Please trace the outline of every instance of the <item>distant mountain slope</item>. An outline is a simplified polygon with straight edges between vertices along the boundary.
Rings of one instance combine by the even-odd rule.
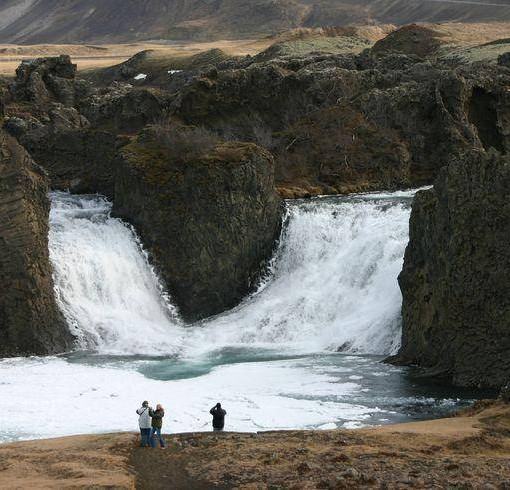
[[[335,26],[353,23],[394,23],[459,21],[468,22],[493,21],[510,21],[510,0],[0,0],[0,43],[26,43],[121,42],[144,39],[210,39],[252,37],[271,34],[295,27]]]

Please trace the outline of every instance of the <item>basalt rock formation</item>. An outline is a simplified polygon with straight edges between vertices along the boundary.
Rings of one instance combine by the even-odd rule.
[[[273,158],[269,153],[253,144],[235,143],[216,143],[204,152],[192,156],[171,154],[171,150],[147,131],[121,151],[115,189],[114,214],[127,220],[136,227],[172,297],[186,320],[195,320],[219,313],[238,304],[256,285],[265,265],[271,256],[279,233],[281,222],[281,203],[274,187]]]
[[[98,129],[97,120],[94,128],[83,112],[100,119],[101,108],[93,112],[94,100],[90,83],[76,78],[76,67],[68,56],[41,58],[20,64],[10,88],[9,114],[4,123],[5,129],[19,141],[29,152],[36,162],[44,168],[51,180],[51,188],[86,193],[99,192],[112,198],[114,186],[113,177],[114,173],[113,166],[117,149],[124,144],[124,138],[118,137],[115,133]],[[126,116],[122,104],[116,114],[118,120],[129,119],[133,124],[133,117]],[[80,106],[87,99],[88,113]],[[137,104],[138,112],[143,110],[143,104]],[[113,98],[104,97],[108,101]]]
[[[116,83],[104,90],[98,90],[79,105],[79,110],[91,123],[94,127],[124,133],[136,133],[148,124],[156,122],[162,115],[168,105],[169,94],[156,89],[143,87],[138,88],[128,84],[120,84]]]
[[[25,150],[10,136],[0,130],[0,290],[0,357],[35,354],[42,355],[65,351],[72,345],[72,338],[56,304],[48,248],[48,219],[49,215],[48,180],[41,168],[35,165]]]
[[[21,138],[22,143],[36,161],[44,167],[50,177],[52,188],[56,190],[68,190],[74,193],[100,193],[112,199],[114,194],[115,180],[115,163],[117,156],[117,151],[129,141],[111,132],[87,128],[63,129],[56,130],[52,127],[45,126],[38,131],[34,131]]]
[[[403,295],[403,330],[402,347],[393,361],[402,364],[415,364],[424,368],[426,373],[445,377],[457,385],[499,388],[507,384],[510,378],[510,253],[508,243],[510,232],[510,158],[492,150],[488,154],[482,151],[473,151],[453,161],[441,171],[433,189],[419,192],[413,204],[410,226],[410,241],[405,254],[404,267],[399,279]]]
[[[510,114],[509,96],[510,70],[502,65],[484,63],[453,66],[436,59],[399,52],[404,34],[413,37],[414,29],[407,29],[389,52],[369,50],[359,55],[312,54],[266,60],[264,56],[219,65],[216,69],[200,74],[180,91],[172,106],[174,116],[188,124],[204,126],[226,137],[254,142],[269,149],[276,157],[276,181],[283,194],[289,197],[311,194],[347,192],[415,186],[432,183],[440,168],[469,148],[488,148],[493,146],[504,152],[510,148],[508,125]],[[388,40],[385,50],[392,44]]]
[[[89,77],[89,81],[76,80],[74,67],[68,57],[42,59],[22,65],[10,90],[14,99],[7,108],[6,126],[48,171],[55,188],[94,189],[94,176],[99,168],[98,190],[112,196],[112,158],[127,136],[133,136],[146,125],[168,116],[178,123],[206,128],[227,140],[252,142],[267,149],[275,156],[275,182],[283,196],[290,197],[401,188],[432,183],[441,167],[470,148],[495,148],[504,152],[510,147],[508,126],[510,118],[509,99],[510,70],[501,56],[499,63],[467,63],[439,55],[449,37],[433,28],[411,25],[392,32],[369,49],[341,54],[314,51],[310,40],[311,51],[295,55],[293,50],[270,49],[254,57],[234,58],[212,51],[165,65],[161,59],[153,64],[147,52],[117,67]],[[143,67],[148,77],[141,81],[134,80],[133,74]],[[99,139],[97,151],[90,143],[94,131]],[[69,151],[64,147],[67,139],[71,142]],[[70,154],[77,157],[66,164]],[[348,44],[349,38],[346,34],[342,39]]]
[[[67,55],[57,57],[39,58],[34,60],[22,62],[16,71],[15,82],[10,86],[14,100],[34,103],[37,107],[42,108],[53,102],[58,102],[67,107],[71,107],[88,94],[89,84],[81,80],[76,80],[76,67]]]

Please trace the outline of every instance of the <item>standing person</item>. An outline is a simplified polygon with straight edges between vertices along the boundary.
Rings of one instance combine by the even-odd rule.
[[[165,442],[163,438],[161,433],[163,422],[163,418],[165,414],[164,410],[161,404],[156,405],[156,410],[150,410],[150,415],[152,419],[152,429],[150,435],[151,445],[156,448],[156,444],[153,439],[156,434],[158,437],[161,449],[165,449]]]
[[[141,447],[149,447],[150,443],[151,422],[150,413],[151,409],[148,401],[144,401],[141,408],[137,409],[136,412],[139,416],[139,424],[141,436]]]
[[[213,431],[223,431],[225,422],[225,415],[228,413],[222,408],[220,403],[218,403],[210,410],[210,413],[213,417],[213,421],[212,423],[213,427]]]

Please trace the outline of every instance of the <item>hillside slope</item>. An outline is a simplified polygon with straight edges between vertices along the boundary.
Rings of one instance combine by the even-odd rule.
[[[258,37],[297,27],[334,26],[354,23],[393,23],[461,21],[470,22],[510,20],[510,4],[508,0],[110,0],[106,2],[98,0],[0,0],[0,43],[26,43],[121,42],[145,39],[208,39]]]

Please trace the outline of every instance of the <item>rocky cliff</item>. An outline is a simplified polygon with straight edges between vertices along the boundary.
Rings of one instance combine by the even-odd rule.
[[[11,356],[33,354],[43,355],[64,351],[72,346],[72,338],[55,302],[51,269],[48,250],[48,219],[49,213],[48,180],[44,173],[31,159],[24,149],[11,137],[0,131],[0,290],[0,356]]]
[[[491,152],[473,151],[453,161],[441,171],[433,189],[418,193],[413,204],[410,226],[410,241],[405,254],[404,267],[399,279],[403,295],[403,331],[402,346],[394,361],[405,364],[416,364],[426,369],[426,373],[445,377],[460,386],[502,387],[510,378],[510,250],[507,243],[510,233],[510,157]]]
[[[146,59],[144,53],[114,70],[92,76],[88,82],[75,77],[75,68],[68,57],[41,59],[22,65],[10,89],[12,100],[6,105],[6,126],[48,171],[54,187],[89,191],[95,189],[113,196],[112,167],[116,152],[126,142],[125,137],[134,135],[146,125],[168,116],[179,123],[207,128],[227,140],[249,141],[265,148],[275,156],[275,182],[282,195],[290,198],[310,195],[355,192],[416,186],[432,183],[441,167],[470,148],[495,148],[506,152],[510,147],[510,134],[507,128],[510,117],[510,71],[502,54],[499,62],[469,63],[439,55],[450,38],[437,28],[410,25],[393,32],[360,54],[358,48],[339,54],[315,51],[313,38],[306,52],[287,51],[278,45],[254,57],[234,58],[211,53],[178,65],[184,71],[170,75],[175,66],[159,59],[156,73],[151,73],[147,64],[147,81],[133,81],[134,66]],[[348,45],[361,39],[358,31],[338,36],[338,43]]]
[[[68,56],[41,58],[22,63],[16,72],[16,76],[9,88],[9,116],[4,125],[6,130],[16,137],[37,163],[44,167],[50,178],[52,189],[67,190],[84,193],[101,193],[113,198],[113,165],[117,151],[125,142],[124,138],[118,136],[112,131],[101,130],[97,120],[105,109],[95,106],[96,100],[90,83],[76,77],[76,67]],[[142,112],[143,106],[138,99],[136,104],[119,103],[114,115],[117,121],[129,120],[131,129],[141,128],[143,123],[135,127],[135,118],[129,110]],[[114,104],[112,100],[117,101],[132,100],[124,91],[120,90],[104,97],[103,104]],[[83,113],[95,118],[91,123]],[[81,105],[87,100],[87,112]],[[109,127],[114,128],[114,122]]]
[[[183,317],[188,320],[195,320],[219,313],[234,306],[256,287],[259,278],[272,254],[281,224],[281,203],[274,187],[273,158],[269,153],[253,144],[233,143],[219,143],[190,156],[191,150],[178,154],[169,146],[158,140],[148,130],[122,150],[117,173],[113,213],[132,223],[140,234]],[[196,140],[197,148],[204,147],[204,142]],[[189,132],[186,141],[192,136]]]
[[[214,69],[202,73],[182,88],[172,106],[174,115],[188,124],[205,126],[227,137],[252,141],[271,150],[276,157],[276,182],[287,197],[311,194],[347,192],[417,186],[432,182],[442,166],[469,148],[495,147],[508,150],[510,143],[507,127],[510,114],[509,92],[510,70],[505,66],[487,63],[452,65],[436,58],[427,58],[420,50],[416,53],[409,52],[415,34],[422,31],[416,26],[411,26],[397,37],[398,42],[387,41],[383,48],[368,50],[360,54],[310,54],[267,59],[264,53],[258,57],[222,64]],[[403,38],[408,40],[402,53]]]

